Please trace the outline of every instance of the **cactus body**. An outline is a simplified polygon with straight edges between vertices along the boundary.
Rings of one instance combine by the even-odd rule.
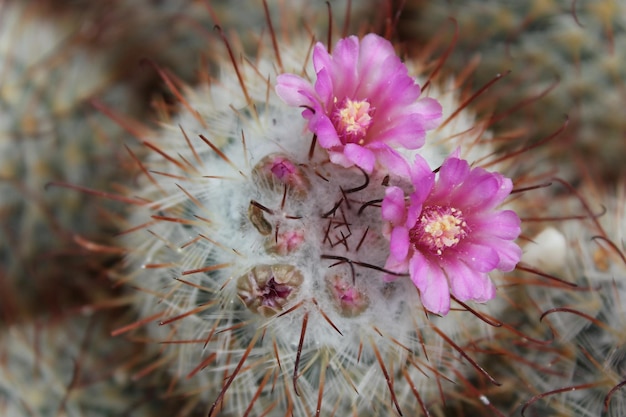
[[[454,392],[448,381],[466,381],[476,371],[459,350],[474,352],[473,341],[487,340],[495,329],[471,314],[460,328],[461,310],[446,318],[426,317],[414,285],[406,279],[385,283],[382,268],[389,250],[378,210],[386,183],[403,180],[330,163],[324,150],[316,146],[298,109],[286,107],[275,94],[273,88],[278,69],[274,50],[267,48],[254,61],[235,58],[236,64],[223,59],[220,76],[203,85],[185,89],[180,113],[144,142],[154,152],[142,162],[143,177],[133,194],[137,199],[130,213],[123,246],[132,250],[118,278],[136,288],[135,304],[153,341],[163,346],[163,362],[172,375],[175,392],[194,395],[207,404],[209,414],[322,415],[371,415],[410,414],[443,409],[440,399]],[[436,167],[459,146],[461,155],[479,164],[493,156],[494,148],[483,124],[465,110],[430,135],[424,148],[416,151]],[[279,40],[283,72],[313,73],[305,57],[310,41]],[[444,106],[444,118],[452,116],[460,104],[453,82],[430,86],[424,94],[440,99]],[[506,302],[471,306],[487,315],[501,311]],[[496,165],[509,170],[509,161]],[[419,68],[418,63],[408,63],[410,68]]]

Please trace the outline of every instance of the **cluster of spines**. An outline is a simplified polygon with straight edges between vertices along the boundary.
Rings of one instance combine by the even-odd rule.
[[[116,167],[118,146],[123,135],[120,126],[96,110],[89,102],[97,96],[105,103],[138,115],[139,99],[125,76],[129,71],[119,50],[109,48],[118,35],[105,30],[107,18],[92,11],[81,12],[70,7],[58,7],[46,1],[5,1],[0,8],[0,71],[2,79],[0,129],[1,168],[0,172],[1,216],[0,256],[7,284],[18,297],[22,308],[18,320],[37,311],[62,309],[75,301],[89,298],[85,277],[101,266],[101,259],[90,256],[75,240],[84,242],[95,236],[104,239],[111,229],[105,218],[103,207],[84,194],[68,192],[52,187],[45,188],[46,184],[56,181],[101,188],[114,178],[123,178],[123,171]],[[66,291],[49,291],[61,282]],[[67,269],[73,270],[72,279],[67,279]],[[119,32],[129,28],[119,25]]]
[[[158,387],[146,378],[137,381],[132,373],[132,368],[150,361],[140,344],[120,338],[111,340],[110,329],[119,318],[121,309],[115,308],[109,311],[67,312],[62,316],[43,315],[30,322],[0,329],[0,411],[5,417],[36,416],[63,416],[67,417],[137,415],[153,416],[158,412],[178,413],[185,403],[179,400],[166,400]]]
[[[554,226],[562,233],[568,249],[560,269],[564,277],[585,290],[576,296],[560,298],[542,314],[542,320],[551,322],[558,336],[558,342],[567,347],[571,362],[567,377],[553,382],[551,387],[533,399],[553,402],[559,410],[577,415],[592,415],[615,416],[623,414],[626,407],[626,378],[624,374],[623,362],[626,355],[624,333],[625,320],[623,302],[625,296],[626,260],[624,240],[626,213],[624,183],[620,182],[614,191],[613,186],[601,185],[587,178],[580,189],[561,199],[561,206],[587,215],[583,219]]]
[[[449,321],[417,319],[424,312],[404,306],[417,322],[409,325],[404,341],[397,338],[393,326],[388,329],[371,325],[367,330],[369,339],[351,339],[344,350],[325,347],[314,341],[322,328],[335,338],[345,337],[344,319],[335,319],[333,311],[323,306],[319,297],[289,299],[289,292],[301,285],[302,278],[286,265],[266,265],[249,259],[253,252],[278,242],[278,222],[301,221],[300,213],[290,211],[299,185],[291,182],[289,191],[279,180],[279,188],[266,178],[251,179],[267,162],[264,156],[280,154],[300,170],[295,175],[309,188],[313,180],[329,181],[317,167],[313,146],[310,153],[292,150],[282,142],[281,128],[293,135],[302,130],[302,123],[288,122],[289,129],[279,126],[292,118],[274,107],[267,69],[272,67],[261,58],[256,63],[232,58],[234,74],[224,74],[203,94],[204,105],[192,90],[180,97],[189,114],[180,116],[180,124],[161,132],[159,139],[144,138],[146,145],[157,153],[140,164],[146,185],[141,194],[143,209],[132,215],[138,226],[128,229],[129,243],[143,241],[131,255],[128,274],[121,279],[137,283],[144,318],[123,330],[147,325],[154,340],[166,346],[162,360],[173,370],[175,389],[204,396],[204,401],[214,401],[209,413],[220,410],[244,413],[316,415],[323,412],[363,415],[364,410],[374,407],[374,414],[421,412],[425,414],[440,409],[439,400],[489,390],[475,387],[464,371],[444,369],[473,368],[480,378],[494,385],[498,382],[471,357],[492,353],[514,361],[523,357],[507,356],[505,346],[524,338],[527,350],[536,352],[551,342],[545,331],[533,337],[515,329],[513,322],[500,322],[488,308],[472,308],[459,302],[460,310],[470,309],[476,316],[478,335],[462,330]],[[380,201],[367,199],[357,208],[345,207],[353,194],[384,183],[385,178],[371,178],[365,174],[353,184],[339,187],[341,195],[320,214],[330,226],[322,236],[324,242],[350,252],[361,246],[365,232],[349,237],[351,230],[339,230],[354,222],[345,219],[347,209],[359,212],[376,209]],[[378,273],[371,264],[339,255],[327,255],[322,259],[344,266],[348,274],[331,282],[330,291],[342,294],[342,300],[355,305],[352,286],[361,276],[361,268]],[[466,136],[479,143],[481,128],[457,131],[436,142],[445,148]],[[358,393],[362,398],[346,405],[331,392],[337,387]],[[524,152],[524,147],[506,157],[491,159],[502,167]],[[375,374],[379,389],[371,396],[362,394]],[[445,387],[452,380],[462,381],[463,395]],[[497,410],[484,396],[477,395],[484,409]],[[532,358],[526,365],[532,373],[542,369]],[[537,177],[518,181],[518,192],[524,191],[524,182],[533,184]],[[243,242],[225,245],[242,238],[238,230],[247,221]],[[520,282],[511,277],[499,282],[515,286]],[[222,110],[226,96],[232,112]],[[245,195],[243,203],[230,193]],[[450,112],[453,120],[466,114]],[[317,176],[304,179],[303,170]],[[282,334],[292,335],[289,344]],[[140,265],[148,272],[136,271]],[[439,158],[446,153],[434,151]],[[145,241],[146,230],[152,237]],[[242,185],[225,185],[233,181]]]
[[[584,159],[608,181],[615,181],[623,172],[615,156],[624,153],[623,138],[626,126],[613,110],[623,106],[624,100],[623,91],[626,68],[623,64],[624,24],[624,4],[616,0],[584,1],[559,0],[555,1],[499,2],[464,2],[408,1],[398,29],[402,38],[410,42],[432,39],[434,34],[442,38],[440,49],[445,51],[452,41],[456,46],[446,61],[445,69],[456,74],[470,69],[475,85],[480,85],[497,74],[504,74],[509,80],[510,88],[501,90],[501,104],[519,109],[495,127],[509,130],[514,124],[535,137],[544,136],[561,124],[565,114],[571,120],[567,153],[560,147],[551,148],[549,153],[544,151],[547,163],[558,163],[562,174],[571,180],[579,180],[579,175],[573,159]],[[416,42],[414,54],[420,52],[420,42]],[[591,162],[586,157],[588,151],[595,156]],[[570,157],[574,151],[576,158]]]

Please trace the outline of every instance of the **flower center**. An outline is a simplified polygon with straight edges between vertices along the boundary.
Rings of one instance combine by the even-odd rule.
[[[452,207],[428,206],[423,209],[420,217],[414,226],[409,232],[409,239],[416,249],[426,249],[434,254],[440,255],[448,248],[456,246],[468,233],[468,227],[461,211]]]
[[[364,139],[373,120],[372,117],[375,109],[371,107],[369,101],[365,100],[352,100],[349,98],[345,98],[340,105],[336,107],[332,115],[332,120],[339,136],[343,143],[357,143],[360,145],[364,145]]]

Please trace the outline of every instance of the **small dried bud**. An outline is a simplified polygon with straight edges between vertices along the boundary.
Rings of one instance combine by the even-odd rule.
[[[265,218],[262,210],[257,206],[251,203],[248,209],[248,217],[250,221],[260,234],[264,236],[270,235],[272,232],[272,226]]]
[[[369,305],[369,300],[367,296],[353,284],[351,278],[344,275],[336,274],[330,274],[326,279],[327,290],[338,307],[338,309],[342,316],[347,317],[355,317],[364,311]]]
[[[281,231],[274,237],[269,238],[266,245],[266,250],[271,253],[275,253],[281,256],[287,255],[299,249],[304,241],[305,239],[303,230],[290,230],[286,231]]]
[[[292,162],[287,156],[279,154],[270,154],[257,163],[252,173],[259,178],[267,182],[271,188],[282,191],[284,186],[288,186],[288,191],[295,197],[302,198],[306,196],[311,186],[307,177],[300,167]]]
[[[239,277],[237,281],[238,296],[250,310],[265,317],[270,317],[282,311],[284,306],[295,296],[303,280],[302,273],[293,266],[284,264],[277,264],[275,265],[259,265],[254,267],[245,274]]]

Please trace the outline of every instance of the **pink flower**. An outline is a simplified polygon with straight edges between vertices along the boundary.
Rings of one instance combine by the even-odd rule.
[[[314,85],[302,78],[293,74],[278,75],[276,93],[289,105],[304,107],[303,117],[308,119],[308,128],[317,135],[318,143],[328,151],[331,162],[347,167],[355,165],[371,174],[377,161],[383,164],[392,172],[408,175],[408,164],[392,147],[397,146],[409,149],[417,149],[423,145],[426,131],[437,126],[442,112],[440,104],[432,98],[420,98],[420,87],[408,73],[407,69],[395,52],[391,43],[378,35],[368,34],[361,41],[355,36],[341,39],[331,55],[321,43],[316,44],[313,54],[313,63],[317,77]]]
[[[493,270],[512,271],[521,258],[521,248],[513,242],[520,233],[520,219],[514,211],[496,209],[512,191],[512,181],[497,173],[490,173],[481,168],[470,168],[467,162],[452,155],[445,160],[439,171],[437,180],[425,161],[418,156],[411,171],[411,180],[415,191],[406,198],[403,190],[394,186],[388,187],[382,205],[382,217],[389,222],[390,253],[385,268],[393,272],[408,273],[419,290],[424,307],[435,314],[446,315],[450,308],[450,294],[462,301],[473,300],[482,303],[495,297],[496,288],[487,274]]]

